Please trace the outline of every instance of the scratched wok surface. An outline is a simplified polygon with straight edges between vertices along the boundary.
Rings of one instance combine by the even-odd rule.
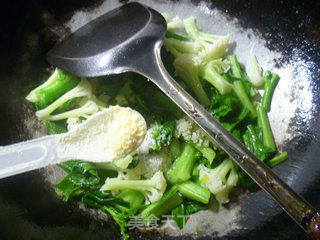
[[[290,160],[274,169],[286,182],[305,197],[311,203],[320,209],[320,173],[319,166],[320,146],[320,108],[320,19],[318,15],[320,4],[316,1],[261,1],[254,3],[245,0],[225,1],[190,1],[185,2],[171,1],[140,0],[160,11],[166,10],[173,15],[186,16],[195,15],[202,27],[222,34],[231,32],[231,50],[238,54],[240,61],[245,65],[246,59],[252,50],[257,55],[264,68],[269,67],[280,74],[281,80],[270,115],[270,120],[279,149],[288,151]],[[123,3],[115,0],[71,0],[67,1],[33,0],[27,1],[5,0],[1,2],[0,13],[0,146],[45,135],[46,131],[35,118],[32,106],[24,101],[24,96],[48,76],[50,66],[45,59],[45,54],[56,41],[91,19],[108,10]],[[121,237],[117,226],[108,216],[86,208],[76,203],[65,203],[57,197],[52,186],[60,178],[60,171],[56,166],[0,180],[0,239],[117,239]],[[294,223],[262,190],[241,196],[238,201],[217,212],[200,212],[194,219],[194,224],[182,232],[166,230],[141,231],[137,229],[129,231],[133,239],[305,239],[304,234]],[[201,235],[194,235],[195,225],[203,230]],[[246,46],[249,52],[244,51]]]

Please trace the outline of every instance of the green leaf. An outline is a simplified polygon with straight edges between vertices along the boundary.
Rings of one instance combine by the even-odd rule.
[[[288,157],[287,152],[283,152],[283,153],[275,157],[270,160],[269,159],[268,165],[272,167],[274,167],[282,163],[288,159]]]
[[[226,128],[230,131],[233,131],[236,127],[244,122],[249,120],[250,115],[250,111],[247,108],[243,107],[237,98],[231,95],[225,95],[223,96],[218,92],[214,89],[212,89],[212,93],[211,104],[209,110],[210,113]]]
[[[216,119],[222,122],[227,119],[233,118],[234,116],[238,115],[241,111],[241,105],[236,97],[231,96],[233,95],[222,96],[219,92],[214,89],[212,89],[212,96],[209,111]]]
[[[74,99],[71,99],[66,102],[61,106],[52,112],[53,115],[65,112],[72,109],[75,105],[77,101],[77,98],[72,98]]]
[[[248,190],[251,191],[257,191],[259,188],[257,184],[241,169],[240,168],[237,170],[239,178],[238,183],[239,181],[239,186],[243,187],[243,188]]]
[[[98,175],[96,167],[92,164],[87,162],[74,160],[64,162],[60,165],[64,170],[68,172],[68,175],[62,179],[60,183],[56,184],[55,187],[56,193],[60,196],[66,201],[81,195],[86,191],[99,188],[100,178]]]
[[[112,215],[117,224],[120,226],[121,232],[125,239],[129,239],[129,236],[126,229],[129,225],[130,216],[133,216],[140,208],[145,205],[139,205],[135,207],[131,208],[129,203],[118,197],[113,197],[110,191],[103,192],[99,189],[95,190],[92,190],[85,193],[82,197],[82,202],[86,204],[91,207],[100,209],[103,211]]]
[[[183,203],[171,210],[171,212],[173,219],[176,223],[179,228],[179,229],[183,229],[186,223],[189,218],[189,214],[187,212],[184,204]]]
[[[250,150],[260,159],[263,161],[264,161],[270,158],[272,154],[272,152],[268,147],[264,146],[262,142],[259,138],[255,128],[253,125],[249,124],[246,131],[243,135],[242,137],[245,144],[248,148]]]
[[[43,124],[47,129],[50,134],[57,134],[64,133],[68,131],[67,129],[67,125],[65,120],[59,121],[46,121],[46,120],[42,122]]]
[[[190,214],[195,213],[199,211],[208,209],[209,208],[205,205],[198,202],[189,201],[185,204],[187,212]]]
[[[182,41],[190,41],[190,39],[186,37],[175,33],[171,31],[167,31],[166,36],[168,38],[172,38]]]
[[[68,201],[72,198],[79,196],[84,193],[84,190],[81,185],[75,184],[74,180],[78,177],[71,174],[69,175],[68,175],[59,183],[55,185],[55,190],[58,196],[62,197],[64,201]]]
[[[103,94],[107,95],[111,97],[115,97],[123,86],[124,85],[123,74],[118,74],[116,75],[112,75],[100,77],[98,79],[99,84],[96,89],[96,92],[98,95]]]

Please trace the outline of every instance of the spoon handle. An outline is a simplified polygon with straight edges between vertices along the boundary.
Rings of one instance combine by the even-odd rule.
[[[0,147],[0,179],[17,174],[29,171],[40,168],[46,166],[55,162],[57,158],[56,150],[57,138],[56,136],[46,136],[43,137],[3,147]]]
[[[155,53],[148,62],[148,66],[141,65],[135,66],[138,71],[150,79],[165,93],[195,122],[239,165],[257,184],[274,198],[274,199],[306,233],[310,234],[311,237],[314,233],[311,235],[311,222],[317,214],[317,211],[307,202],[284,182],[265,164],[259,159],[240,142],[228,131],[203,107],[188,94],[167,72],[161,60],[160,51],[160,43],[155,49]],[[156,66],[153,68],[149,66]]]

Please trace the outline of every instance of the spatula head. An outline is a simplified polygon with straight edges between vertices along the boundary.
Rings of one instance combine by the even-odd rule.
[[[161,14],[141,4],[133,2],[122,6],[103,15],[90,22],[77,30],[61,42],[48,52],[47,57],[48,61],[55,66],[67,71],[78,76],[88,77],[99,76],[133,70],[133,66],[138,62],[143,60],[145,55],[149,52],[153,50],[156,43],[162,40],[166,32],[166,23]]]

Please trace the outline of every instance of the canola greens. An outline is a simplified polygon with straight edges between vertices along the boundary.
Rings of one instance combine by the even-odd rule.
[[[180,229],[184,227],[190,214],[207,209],[210,199],[223,204],[230,201],[229,195],[235,187],[246,190],[255,190],[257,186],[215,143],[205,140],[205,134],[198,134],[202,131],[184,120],[185,115],[171,100],[154,85],[143,77],[135,73],[127,73],[96,78],[79,78],[60,69],[56,69],[47,81],[30,92],[26,99],[35,104],[36,114],[51,134],[63,133],[74,128],[93,114],[111,105],[128,106],[140,112],[147,121],[148,131],[145,142],[141,148],[124,158],[105,164],[96,164],[85,162],[80,159],[61,163],[60,167],[68,173],[55,187],[56,193],[65,201],[81,201],[90,207],[99,209],[111,215],[120,228],[124,238],[129,239],[128,229],[131,216],[140,217],[146,226],[165,214],[170,214]],[[276,156],[277,151],[267,114],[270,110],[272,95],[280,77],[268,70],[264,74],[255,55],[250,57],[250,72],[249,77],[241,67],[235,54],[226,56],[230,36],[212,35],[201,31],[192,17],[184,20],[175,17],[171,22],[169,14],[164,14],[169,24],[162,51],[162,59],[169,73],[236,137],[258,157],[272,167],[282,163],[288,157],[286,152]],[[260,96],[257,87],[264,88],[264,94]]]

